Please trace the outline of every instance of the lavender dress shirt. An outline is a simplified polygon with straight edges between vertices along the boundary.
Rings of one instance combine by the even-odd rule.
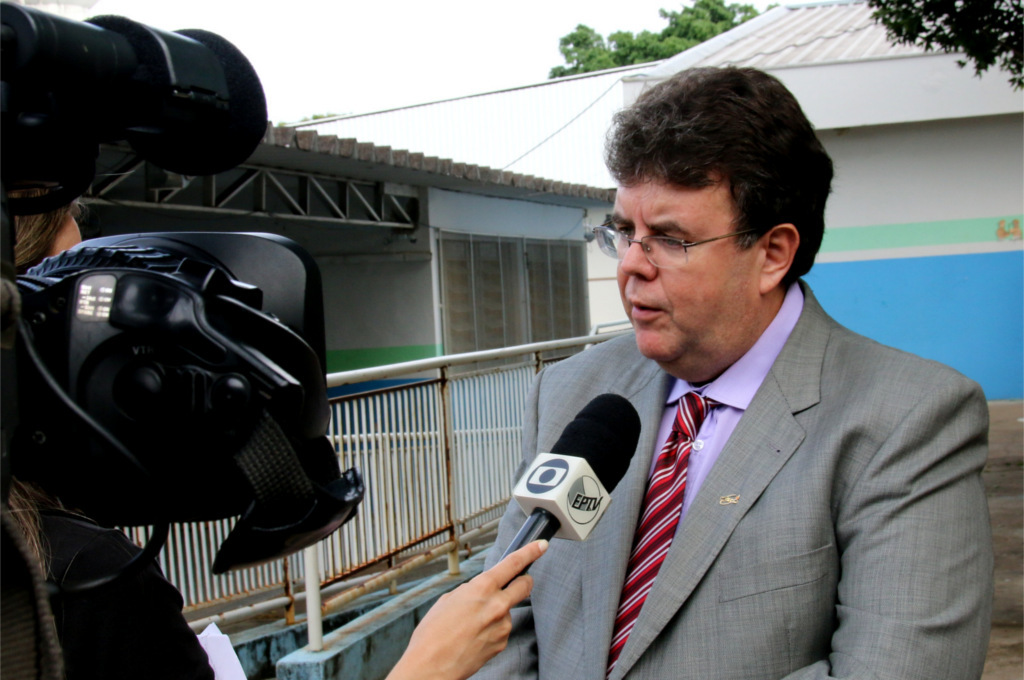
[[[687,476],[680,525],[701,485],[706,478],[728,439],[765,378],[796,324],[803,309],[804,296],[799,284],[790,284],[779,312],[751,349],[717,378],[704,386],[695,389],[688,381],[676,379],[669,391],[652,464],[652,472],[660,451],[669,436],[679,398],[694,390],[719,403],[710,413],[700,428],[689,458]]]

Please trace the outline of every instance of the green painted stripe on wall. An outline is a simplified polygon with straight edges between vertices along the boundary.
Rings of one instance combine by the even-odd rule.
[[[835,252],[975,243],[988,243],[1004,241],[1013,238],[1020,239],[1024,215],[1018,214],[988,218],[856,227],[826,229],[820,253]],[[1016,220],[1016,231],[1014,231],[1014,220]]]
[[[414,345],[410,346],[376,348],[366,348],[346,350],[330,350],[326,351],[327,373],[332,373],[435,357],[442,355],[442,349],[440,345]]]

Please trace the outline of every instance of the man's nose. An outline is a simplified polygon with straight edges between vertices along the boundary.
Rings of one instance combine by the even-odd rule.
[[[629,244],[619,263],[619,267],[625,273],[651,278],[655,273],[656,269],[647,258],[643,243],[635,241]]]

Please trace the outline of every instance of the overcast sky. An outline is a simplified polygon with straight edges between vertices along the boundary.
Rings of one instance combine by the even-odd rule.
[[[289,123],[314,114],[365,112],[530,84],[545,80],[551,67],[565,63],[558,49],[558,40],[582,22],[605,36],[616,30],[659,32],[666,24],[657,11],[661,8],[680,10],[681,0],[518,0],[514,2],[489,2],[478,0],[296,0],[268,3],[245,3],[234,0],[99,0],[86,15],[116,14],[165,30],[200,28],[217,33],[238,47],[250,59],[266,91],[270,120]]]

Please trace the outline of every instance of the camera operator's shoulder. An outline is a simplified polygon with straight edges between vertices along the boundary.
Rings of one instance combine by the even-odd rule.
[[[121,567],[140,551],[120,530],[103,527],[83,516],[56,510],[45,510],[40,513],[41,527],[49,563],[49,573],[58,584],[63,580],[83,580],[97,578]]]

